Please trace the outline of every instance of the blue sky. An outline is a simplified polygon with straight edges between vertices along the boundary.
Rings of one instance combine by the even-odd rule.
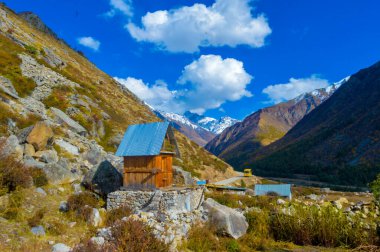
[[[161,109],[180,112],[190,109],[197,112],[216,117],[227,115],[240,119],[262,107],[287,99],[314,88],[324,87],[380,60],[380,18],[378,14],[380,2],[375,0],[307,0],[259,0],[255,1],[241,0],[186,1],[118,0],[36,0],[32,1],[18,0],[5,0],[6,4],[16,11],[34,11],[50,27],[73,47],[81,51],[100,68],[126,85],[149,103]]]

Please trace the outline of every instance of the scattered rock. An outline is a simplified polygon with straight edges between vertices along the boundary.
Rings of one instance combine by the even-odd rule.
[[[46,150],[44,151],[38,151],[34,154],[33,158],[34,157],[38,158],[42,162],[50,164],[51,163],[55,163],[59,161],[57,153],[55,150]]]
[[[13,98],[18,99],[19,97],[17,92],[12,84],[12,82],[8,79],[2,76],[0,76],[0,89],[5,93]]]
[[[23,156],[23,147],[20,145],[18,140],[16,136],[15,135],[11,135],[6,139],[4,147],[2,150],[3,154],[7,156],[10,155],[14,156],[17,160],[22,160]]]
[[[47,194],[42,188],[38,187],[37,189],[36,187],[36,192],[42,195],[43,196],[47,196]]]
[[[43,227],[41,226],[35,226],[37,227],[32,227],[31,230],[32,233],[37,236],[43,236],[45,235],[45,231]]]
[[[46,63],[48,63],[51,67],[56,68],[62,69],[63,68],[66,66],[66,63],[60,58],[50,49],[46,47],[44,47],[43,50],[45,55],[44,55],[43,59],[44,59]]]
[[[33,145],[29,144],[26,143],[24,146],[24,155],[26,156],[33,157],[35,153],[35,149],[34,149]]]
[[[83,154],[84,159],[91,163],[93,165],[97,165],[101,163],[105,158],[104,154],[102,150],[97,144],[93,143],[87,151]]]
[[[251,196],[255,196],[255,193],[253,189],[247,188],[245,192],[245,194]]]
[[[67,181],[73,181],[78,178],[78,174],[72,173],[70,169],[69,168],[69,164],[67,160],[63,158],[61,158],[57,163],[53,163],[47,164],[42,168],[46,174],[50,182],[55,183],[57,183],[64,180]]]
[[[173,166],[173,175],[176,180],[183,181],[183,184],[186,185],[193,185],[194,183],[194,181],[192,177],[190,172],[184,171],[181,167],[177,166]],[[175,178],[178,177],[177,179]]]
[[[36,160],[32,157],[25,155],[23,161],[25,166],[28,167],[38,168],[42,169],[44,168],[46,164],[38,161]]]
[[[59,243],[55,244],[52,248],[52,252],[70,252],[71,250],[72,249],[68,246],[62,243]]]
[[[279,205],[283,205],[287,202],[285,200],[281,199],[277,199],[277,204]]]
[[[342,209],[342,204],[338,201],[333,201],[332,204],[338,209]]]
[[[105,241],[106,240],[102,237],[92,237],[90,240],[90,242],[94,244],[95,245],[100,246],[104,245]]]
[[[111,228],[102,228],[98,230],[97,235],[98,237],[102,237],[106,240],[108,241],[112,239],[112,237]]]
[[[27,143],[27,138],[31,131],[33,130],[34,126],[35,125],[32,125],[30,126],[20,130],[17,135],[17,137],[19,141],[20,144],[24,144]]]
[[[38,122],[33,128],[26,139],[28,143],[33,145],[33,146],[36,151],[43,150],[45,149],[47,145],[52,143],[53,136],[54,134],[51,128],[44,122]]]
[[[76,183],[72,185],[73,189],[74,189],[74,193],[77,194],[81,193],[82,191],[81,185],[78,183]]]
[[[309,194],[311,195],[307,195],[306,198],[310,199],[315,201],[318,200],[318,196],[315,194]]]
[[[245,234],[248,228],[248,224],[244,215],[229,207],[222,205],[218,203],[214,200],[209,197],[203,204],[204,209],[208,211],[209,219],[215,226],[219,231],[227,234],[236,239],[237,239]]]
[[[68,212],[69,210],[68,203],[65,201],[61,201],[59,207],[59,211],[62,212]]]
[[[62,148],[69,153],[73,155],[79,155],[79,151],[78,147],[77,147],[62,139],[58,139],[55,141],[55,145],[56,144]]]
[[[97,193],[101,195],[106,195],[119,189],[123,185],[123,180],[122,176],[119,172],[108,160],[102,162],[99,166],[96,166],[89,171],[85,176],[82,182],[84,186],[93,190]]]
[[[66,125],[69,129],[80,135],[85,136],[87,135],[87,132],[85,128],[75,121],[70,118],[70,117],[60,110],[56,108],[52,107],[51,106],[50,110],[55,116],[57,123]]]
[[[93,207],[92,212],[90,216],[90,219],[88,221],[89,223],[95,227],[96,227],[100,226],[102,222],[102,218],[101,217],[98,209],[94,208]]]

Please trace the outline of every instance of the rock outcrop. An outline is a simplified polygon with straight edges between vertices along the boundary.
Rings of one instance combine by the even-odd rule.
[[[237,239],[246,234],[248,228],[248,224],[244,215],[241,213],[233,209],[218,203],[214,200],[209,197],[203,204],[204,209],[208,211],[209,219],[212,224],[216,227],[218,231],[226,234],[236,239]]]
[[[105,160],[98,165],[93,167],[85,176],[82,183],[86,187],[94,191],[103,196],[107,196],[110,193],[120,189],[123,184],[123,179],[120,173],[109,161]]]
[[[44,150],[49,143],[51,144],[54,133],[53,132],[49,125],[45,122],[39,122],[34,125],[34,126],[28,135],[26,139],[27,143],[31,144],[34,148],[35,151]]]

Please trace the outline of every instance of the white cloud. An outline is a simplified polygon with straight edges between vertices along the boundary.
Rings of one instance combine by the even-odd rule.
[[[95,51],[98,51],[101,43],[97,40],[92,37],[81,37],[77,39],[78,43],[83,46],[87,47]]]
[[[304,93],[313,91],[313,90],[326,87],[330,84],[327,80],[319,78],[317,75],[313,75],[308,78],[302,78],[298,79],[294,78],[290,78],[288,83],[271,85],[265,88],[262,92],[266,94],[270,97],[271,101],[276,103],[292,99]]]
[[[179,81],[180,84],[189,83],[192,88],[186,93],[186,100],[191,106],[190,110],[199,113],[204,113],[204,110],[218,108],[226,101],[236,101],[244,97],[249,97],[253,95],[246,89],[247,85],[251,82],[252,78],[245,70],[241,61],[231,58],[222,59],[221,56],[215,55],[202,55],[199,59],[194,61],[185,67]]]
[[[244,70],[243,63],[235,59],[229,58],[223,60],[220,56],[214,55],[202,55],[199,59],[194,61],[185,67],[181,76],[178,81],[181,86],[176,90],[169,90],[168,86],[163,81],[158,81],[153,85],[146,84],[141,80],[129,77],[125,79],[119,78],[114,78],[119,82],[124,85],[131,91],[154,108],[170,112],[182,113],[188,110],[202,114],[209,109],[218,108],[227,101],[235,101],[245,97],[250,97],[251,93],[245,89],[253,78]]]
[[[247,45],[253,47],[260,47],[264,45],[266,36],[270,34],[271,30],[263,13],[254,17],[251,13],[252,9],[249,5],[250,0],[216,0],[214,4],[210,6],[202,4],[195,4],[191,7],[186,6],[176,9],[156,11],[152,13],[148,12],[142,19],[142,28],[130,22],[126,27],[132,37],[139,41],[145,41],[155,43],[162,49],[174,52],[187,52],[189,53],[198,51],[199,47],[214,46],[229,46],[234,47],[238,45]]]
[[[123,14],[128,17],[132,17],[133,15],[132,7],[131,4],[131,0],[110,0],[110,4],[111,8],[108,12],[105,13],[105,16],[110,17],[111,17],[115,16],[117,12],[121,12]]]
[[[155,109],[166,110],[176,104],[173,104],[176,95],[176,91],[170,91],[168,88],[166,83],[162,81],[157,81],[154,85],[150,85],[143,82],[143,80],[134,78],[133,77],[129,77],[125,79],[117,77],[114,79],[126,87],[132,92],[139,97],[139,98],[155,108]]]

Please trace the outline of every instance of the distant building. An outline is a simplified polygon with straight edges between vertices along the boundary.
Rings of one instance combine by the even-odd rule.
[[[130,126],[129,125],[115,155],[124,157],[123,187],[140,189],[145,188],[158,188],[171,186],[173,182],[173,172],[172,167],[173,157],[180,155],[172,127],[169,122],[158,122]]]
[[[291,185],[289,184],[256,184],[255,187],[255,194],[256,196],[265,195],[277,195],[282,197],[286,197],[290,199],[292,198],[291,187]]]

